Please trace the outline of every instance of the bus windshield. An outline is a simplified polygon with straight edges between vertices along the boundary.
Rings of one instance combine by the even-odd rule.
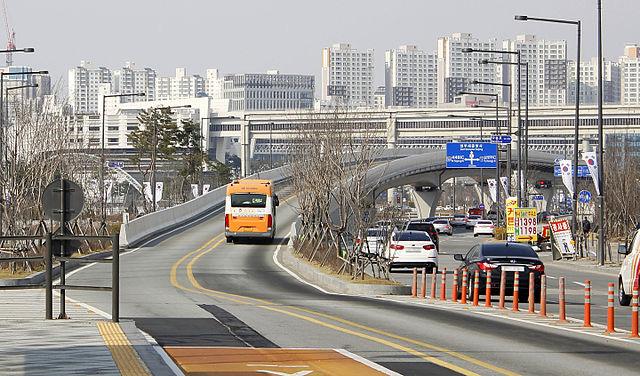
[[[231,206],[234,207],[259,208],[266,208],[266,195],[262,194],[237,193],[231,195]]]

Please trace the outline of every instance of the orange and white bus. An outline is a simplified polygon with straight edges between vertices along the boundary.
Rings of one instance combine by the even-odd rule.
[[[265,238],[273,241],[276,230],[276,208],[279,204],[278,196],[273,193],[273,183],[269,180],[265,180],[243,179],[245,180],[234,181],[227,186],[225,206],[225,235],[228,242],[235,242],[240,238]]]

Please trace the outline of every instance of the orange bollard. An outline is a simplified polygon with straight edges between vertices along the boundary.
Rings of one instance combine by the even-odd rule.
[[[499,309],[505,309],[505,305],[506,285],[506,271],[502,270],[501,272],[500,281],[500,288],[499,305]]]
[[[466,269],[463,270],[462,279],[462,287],[460,304],[467,304],[467,288],[468,290],[467,281],[468,275]]]
[[[515,270],[514,275],[513,296],[512,311],[516,312],[519,311],[519,272]]]
[[[590,280],[585,280],[584,293],[584,322],[583,326],[586,327],[592,327],[591,322],[591,285]]]
[[[431,288],[430,297],[433,300],[437,299],[436,298],[436,280],[437,276],[435,266],[432,270]]]
[[[452,296],[452,300],[453,302],[457,302],[458,298],[458,276],[459,274],[457,268],[455,271],[454,269],[453,279]]]
[[[615,327],[614,304],[614,283],[609,282],[608,285],[607,311],[607,328],[605,333],[610,334],[615,332]]]
[[[491,272],[489,269],[486,273],[485,290],[485,307],[492,307],[491,298]]]
[[[540,302],[540,309],[539,316],[544,317],[546,317],[546,292],[547,294],[546,287],[546,275],[542,275],[541,278]]]
[[[423,299],[427,298],[426,297],[426,268],[422,268],[421,275],[421,284],[420,297]]]
[[[559,280],[559,322],[561,323],[565,323],[566,321],[566,311],[565,290],[565,277],[560,277]]]
[[[474,274],[474,284],[473,297],[473,301],[472,305],[474,306],[478,306],[479,304],[479,272],[477,269]]]
[[[638,288],[634,287],[632,291],[632,314],[631,333],[630,337],[632,338],[636,338],[640,337],[638,331]]]
[[[446,268],[443,268],[441,276],[441,283],[440,300],[445,301],[446,299]]]
[[[417,295],[417,268],[414,267],[413,270],[413,275],[411,289],[411,295],[414,299]]]
[[[535,277],[534,273],[530,272],[529,275],[529,285],[528,306],[528,313],[535,313]]]

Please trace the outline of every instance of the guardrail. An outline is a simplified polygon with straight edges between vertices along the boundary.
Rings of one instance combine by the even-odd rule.
[[[224,207],[226,192],[226,185],[217,188],[203,195],[179,205],[148,214],[137,218],[125,224],[122,224],[120,230],[120,245],[125,248],[129,248],[138,245],[154,236],[161,234],[181,226],[189,222],[197,220]],[[274,184],[280,184],[289,179],[285,166],[254,174],[247,178],[256,179],[267,179],[272,180]]]

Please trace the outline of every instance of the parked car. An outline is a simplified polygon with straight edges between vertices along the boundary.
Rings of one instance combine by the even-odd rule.
[[[473,228],[476,225],[477,221],[482,219],[481,216],[477,215],[469,215],[466,224],[466,228],[469,229]]]
[[[451,219],[451,224],[454,226],[466,226],[467,222],[467,216],[463,214],[454,214],[452,220]]]
[[[439,236],[438,232],[432,222],[418,221],[411,221],[402,229],[410,231],[421,231],[425,232],[429,235],[436,246],[436,247],[439,252]]]
[[[421,268],[426,267],[429,274],[435,270],[437,273],[438,265],[438,252],[436,246],[429,235],[423,231],[399,231],[392,234],[388,247],[385,248],[385,257],[390,260],[390,270],[401,268],[412,268],[416,267]]]
[[[640,231],[635,230],[629,238],[631,241],[627,244],[620,244],[618,248],[618,253],[624,255],[625,255],[618,277],[618,298],[621,306],[628,306],[631,302],[633,287],[638,286],[640,273]]]
[[[502,270],[506,271],[505,289],[507,296],[513,293],[515,271],[519,271],[519,296],[521,301],[526,301],[528,297],[529,279],[529,274],[534,273],[534,286],[536,303],[540,297],[540,278],[544,273],[544,264],[530,245],[526,244],[507,242],[490,242],[476,245],[469,250],[466,255],[460,254],[454,254],[454,259],[462,262],[458,268],[458,284],[462,286],[462,272],[467,269],[467,286],[473,286],[473,278],[475,271],[479,270],[480,294],[485,295],[486,275],[488,270],[492,272],[491,291],[492,295],[499,294],[500,284],[500,277]],[[473,298],[473,288],[467,288],[468,299]]]
[[[366,243],[363,245],[362,252],[370,254],[381,254],[384,249],[387,239],[387,229],[382,227],[373,227],[366,230]]]
[[[478,220],[475,226],[474,227],[474,237],[476,237],[480,235],[489,235],[493,236],[495,227],[493,221],[489,220]]]
[[[432,223],[438,233],[438,234],[445,233],[443,234],[453,235],[453,228],[450,223],[451,222],[447,219],[438,219],[432,222]]]
[[[489,211],[487,214],[487,219],[495,221],[498,219],[497,212],[493,211]]]

